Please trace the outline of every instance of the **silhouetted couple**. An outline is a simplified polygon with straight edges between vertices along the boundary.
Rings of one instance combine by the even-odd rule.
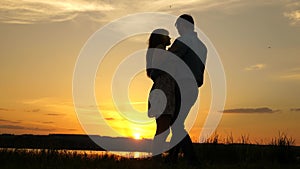
[[[149,46],[146,57],[147,65],[147,76],[153,80],[153,85],[149,96],[148,109],[148,116],[155,118],[157,127],[153,143],[153,151],[152,153],[155,158],[159,156],[166,150],[165,145],[166,139],[171,129],[172,135],[170,145],[175,146],[168,151],[167,160],[173,163],[177,161],[180,148],[190,165],[195,165],[199,163],[195,153],[190,136],[185,129],[184,124],[186,118],[191,108],[197,100],[198,94],[198,89],[203,83],[203,77],[207,53],[207,48],[198,37],[196,32],[194,30],[194,19],[189,15],[183,13],[176,21],[175,25],[180,36],[173,43],[170,48],[166,49],[171,43],[168,30],[162,29],[157,29],[152,32],[149,39]]]

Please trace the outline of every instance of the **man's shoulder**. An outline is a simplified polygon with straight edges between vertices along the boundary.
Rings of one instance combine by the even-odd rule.
[[[207,51],[207,48],[205,44],[196,36],[194,37],[181,36],[177,38],[176,38],[173,44],[174,44],[174,46],[186,47],[193,48],[201,48],[199,49],[203,50]]]
[[[179,37],[177,37],[172,45],[172,46],[185,47],[187,46],[187,42],[186,38],[185,38],[181,36]]]
[[[182,44],[186,43],[187,39],[188,41],[188,38],[184,36],[180,36],[176,38],[174,42],[180,43],[184,43]]]

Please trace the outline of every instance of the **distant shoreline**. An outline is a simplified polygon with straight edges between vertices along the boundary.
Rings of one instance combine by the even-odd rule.
[[[110,144],[113,148],[108,151],[132,151],[149,152],[152,140],[148,139],[144,139],[138,140],[131,138],[99,136],[97,135],[72,134],[56,134],[42,135],[24,134],[20,135],[8,134],[0,134],[0,148],[18,148],[41,149],[56,149],[79,150],[92,150],[105,151],[107,150],[99,146],[100,145]],[[98,142],[99,144],[95,143]]]

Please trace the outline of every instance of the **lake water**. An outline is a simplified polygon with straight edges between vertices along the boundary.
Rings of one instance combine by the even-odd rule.
[[[107,155],[114,155],[121,156],[127,158],[144,158],[151,157],[151,153],[147,152],[127,152],[109,151],[104,151],[86,150],[55,150],[61,153],[75,153],[79,154],[96,155],[102,156]],[[36,152],[40,152],[46,149],[34,149],[16,148],[0,148],[0,150],[13,151],[20,150],[18,151]]]
[[[109,151],[99,151],[83,150],[59,150],[57,151],[71,152],[71,153],[75,152],[79,154],[88,154],[105,155],[116,155],[128,158],[144,158],[151,157],[151,153],[147,152],[125,152]]]

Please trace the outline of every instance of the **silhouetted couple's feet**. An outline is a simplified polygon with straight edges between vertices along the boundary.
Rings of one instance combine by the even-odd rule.
[[[153,162],[154,166],[171,165],[170,166],[179,164],[179,160],[182,159],[183,159],[186,165],[187,167],[188,165],[188,169],[201,169],[201,165],[199,160],[195,157],[191,158],[183,156],[185,155],[181,156],[184,158],[179,158],[178,155],[171,155],[170,152],[167,156],[163,157],[160,155],[154,156],[150,159],[154,161]],[[181,161],[180,162],[181,164]]]

